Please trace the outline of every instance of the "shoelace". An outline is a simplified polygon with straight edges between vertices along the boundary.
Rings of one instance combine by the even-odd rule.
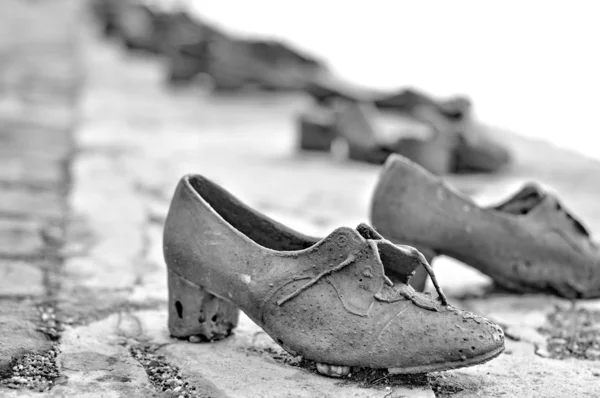
[[[336,266],[330,269],[324,271],[314,277],[308,282],[293,292],[277,301],[277,305],[280,306],[297,296],[301,293],[315,284],[324,277],[340,270],[354,262],[356,258],[355,254],[350,254],[346,259]],[[442,305],[447,307],[448,302],[446,297],[441,288],[438,282],[434,272],[430,265],[426,261],[422,265],[424,266],[432,281]],[[385,283],[393,287],[393,283],[383,274]]]
[[[385,238],[369,225],[364,223],[360,223],[356,228],[359,233],[366,239],[374,241],[381,240],[385,240]],[[446,297],[441,288],[438,282],[434,272],[431,266],[430,266],[426,260],[422,265],[423,265],[430,277],[438,295],[442,305],[447,306],[448,302]],[[386,282],[389,286],[393,285],[389,279],[385,276]]]
[[[324,271],[317,275],[304,285],[295,291],[283,298],[277,301],[277,305],[281,306],[281,305],[295,297],[307,289],[315,284],[321,279],[326,276],[334,272],[338,271],[342,269],[348,265],[354,262],[356,258],[354,254],[350,254],[345,260],[338,265],[330,269]]]
[[[434,272],[432,268],[428,263],[429,262],[426,262],[422,264],[428,273],[440,300],[442,304],[442,305],[447,306],[448,302],[446,297],[441,288],[438,282]]]

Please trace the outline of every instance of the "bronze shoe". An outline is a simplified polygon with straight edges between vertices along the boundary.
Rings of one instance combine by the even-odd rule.
[[[387,119],[371,104],[343,100],[331,106],[318,105],[298,118],[299,149],[304,150],[330,152],[334,141],[341,141],[347,148],[347,157],[352,160],[382,165],[392,153],[400,154],[416,162],[435,174],[447,174],[455,169],[457,135],[443,134],[424,123],[415,122],[414,117],[408,114],[403,119],[398,115],[393,115],[391,122],[385,123],[389,129],[394,130],[392,136],[381,131],[378,119]]]
[[[363,223],[356,229],[341,227],[322,239],[304,236],[251,209],[218,185],[199,175],[190,175],[183,178],[176,189],[166,221],[164,233],[164,255],[168,269],[169,291],[169,330],[172,335],[181,338],[197,335],[207,341],[227,336],[237,324],[237,307],[243,311],[281,346],[288,352],[317,362],[317,369],[323,374],[339,377],[347,375],[352,367],[386,368],[393,373],[423,373],[473,365],[487,361],[500,354],[504,348],[504,334],[498,326],[483,318],[450,306],[439,288],[437,299],[414,291],[407,283],[410,277],[419,266],[431,271],[423,256],[412,247],[393,245]]]
[[[157,35],[158,32],[157,27],[161,18],[158,11],[151,7],[150,5],[138,0],[123,0],[118,2],[115,18],[115,22],[117,33],[121,38],[127,49],[132,50],[149,52],[157,54],[160,50]]]
[[[371,220],[375,228],[385,237],[397,243],[412,245],[424,253],[430,263],[437,254],[450,256],[471,266],[489,276],[500,286],[518,292],[539,292],[550,293],[569,298],[585,298],[600,297],[600,250],[591,240],[589,232],[560,202],[555,196],[546,192],[534,184],[528,184],[508,200],[494,207],[481,207],[452,189],[439,178],[432,175],[417,165],[399,156],[392,156],[388,160],[381,174],[373,196],[371,208]],[[410,282],[418,290],[422,290],[427,276],[423,272]]]
[[[407,112],[412,112],[415,108],[424,106],[429,107],[434,109],[448,119],[457,120],[462,119],[468,115],[471,108],[470,99],[460,96],[453,97],[448,99],[436,100],[417,91],[412,89],[404,89],[399,92],[385,95],[374,100],[375,104],[379,109],[400,110]]]
[[[116,20],[119,0],[93,0],[90,4],[92,13],[101,27],[103,35],[107,37],[110,37],[118,33],[118,29]]]
[[[342,101],[351,104],[348,109],[355,114],[354,120],[366,117],[358,115],[363,104],[371,104],[379,110],[410,118],[433,129],[434,134],[427,139],[415,138],[399,139],[395,142],[378,145],[379,157],[367,156],[359,156],[358,160],[380,159],[382,163],[387,157],[380,152],[398,153],[416,162],[435,174],[478,172],[490,173],[498,171],[511,162],[509,150],[495,140],[487,128],[473,120],[470,101],[463,97],[454,97],[449,99],[437,100],[411,89],[403,90],[397,93],[385,94],[349,86],[348,84],[323,79],[311,83],[306,90],[316,103],[325,108],[331,108],[334,103]],[[353,130],[362,129],[363,141],[374,135],[371,127],[365,127],[365,122],[359,122],[356,127],[349,125],[345,127]],[[336,131],[341,135],[345,131]]]
[[[167,44],[169,82],[174,84],[188,82],[203,72],[212,79],[215,91],[221,92],[242,90],[252,85],[264,90],[274,91],[295,90],[303,89],[307,83],[324,71],[325,67],[322,62],[278,41],[246,39],[239,38],[185,13],[181,13],[171,18]]]
[[[494,139],[488,128],[476,122],[471,115],[471,105],[467,98],[457,97],[445,100],[435,100],[412,90],[405,90],[397,94],[375,100],[375,104],[379,109],[383,109],[410,114],[416,119],[433,127],[439,135],[443,136],[452,152],[453,161],[450,171],[454,173],[494,173],[511,162],[510,151]],[[426,164],[416,161],[422,165]]]
[[[217,29],[182,10],[170,14],[164,24],[163,53],[165,54],[167,71],[167,82],[173,85],[178,85],[189,82],[195,78],[200,74],[209,72],[210,54],[210,44],[214,37],[221,34]]]
[[[419,164],[431,172],[440,175],[449,173],[453,171],[456,157],[455,151],[457,135],[442,133],[438,130],[429,128],[427,124],[408,123],[403,129],[397,122],[394,128],[405,130],[403,135],[396,132],[395,137],[384,139],[386,134],[379,129],[375,119],[381,116],[376,108],[367,104],[360,104],[351,102],[342,107],[336,120],[336,133],[347,141],[349,146],[349,158],[356,160],[361,160],[379,164],[383,164],[392,153],[401,155]],[[417,130],[423,130],[423,126],[427,131],[425,138],[414,133]],[[405,114],[408,119],[414,119],[412,115]]]

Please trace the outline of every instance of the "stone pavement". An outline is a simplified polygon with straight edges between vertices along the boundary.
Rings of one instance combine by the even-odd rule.
[[[600,300],[573,303],[543,295],[517,296],[490,290],[488,278],[449,259],[435,260],[438,278],[456,306],[470,309],[501,323],[508,337],[506,352],[497,359],[477,367],[433,374],[421,380],[362,375],[348,380],[328,379],[300,366],[244,315],[234,337],[216,343],[198,344],[171,339],[166,328],[166,273],[161,250],[162,226],[171,195],[180,176],[192,172],[201,173],[222,184],[252,206],[306,234],[323,235],[340,225],[353,226],[366,219],[370,193],[378,171],[377,167],[294,153],[293,115],[303,107],[303,98],[262,96],[211,97],[198,87],[176,92],[164,88],[161,60],[125,53],[118,44],[102,41],[79,9],[80,1],[30,2],[3,0],[0,11],[2,47],[1,69],[0,118],[0,301],[0,396],[146,397],[153,396],[216,397],[448,397],[495,396],[600,397],[600,346],[579,344],[583,325],[597,335],[600,319],[570,324],[565,336],[556,326],[558,315],[587,309],[591,315],[600,312]],[[559,190],[568,205],[584,218],[593,230],[600,230],[600,210],[594,204],[600,193],[600,164],[546,144],[506,134],[506,140],[515,146],[518,162],[510,174],[481,178],[451,178],[454,184],[465,191],[477,191],[482,202],[503,197],[521,179],[535,177]],[[563,343],[571,352],[566,359],[552,359]],[[588,184],[575,191],[575,181],[587,176]],[[561,161],[548,165],[547,158]]]
[[[72,137],[76,115],[76,105],[80,80],[76,47],[73,2],[59,2],[33,5],[29,2],[6,0],[0,6],[0,377],[2,386],[19,387],[30,387],[40,390],[48,388],[59,373],[55,362],[60,327],[56,319],[55,302],[60,283],[63,256],[61,249],[64,240],[69,184],[68,169],[73,150]]]

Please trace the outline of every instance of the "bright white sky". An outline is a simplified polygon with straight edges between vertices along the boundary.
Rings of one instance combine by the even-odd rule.
[[[199,17],[216,23],[230,32],[277,36],[325,58],[341,76],[357,83],[384,88],[412,85],[435,95],[465,93],[474,100],[479,117],[484,121],[529,135],[551,139],[558,144],[571,146],[600,158],[600,117],[598,95],[600,88],[600,2],[593,0],[560,1],[524,0],[485,1],[479,0],[372,0],[368,2],[347,0],[306,0],[293,2],[280,0],[187,0]]]

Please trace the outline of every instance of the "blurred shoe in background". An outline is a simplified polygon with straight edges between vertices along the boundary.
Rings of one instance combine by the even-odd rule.
[[[237,38],[183,11],[179,11],[168,17],[164,31],[164,53],[167,57],[168,81],[173,84],[182,84],[191,81],[200,74],[205,74],[212,79],[215,91],[236,91],[253,85],[265,90],[280,91],[304,89],[309,81],[313,80],[326,69],[322,62],[293,48],[286,44],[273,40]]]
[[[119,0],[93,0],[91,3],[91,7],[92,13],[100,25],[103,33],[107,38],[117,34],[117,24],[116,20],[119,6]]]
[[[249,40],[233,37],[212,27],[197,22],[197,35],[194,41],[188,36],[184,41],[179,36],[169,43],[174,55],[170,59],[170,81],[190,80],[200,73],[205,73],[213,80],[215,91],[237,91],[250,85],[254,85],[265,90],[275,91],[302,90],[325,69],[324,64],[309,56],[305,55],[285,44],[271,40]]]
[[[129,50],[141,50],[164,55],[167,64],[166,81],[173,86],[186,85],[201,74],[210,78],[214,92],[236,92],[251,87],[267,91],[304,91],[312,97],[317,106],[299,117],[298,122],[300,149],[329,152],[341,146],[350,159],[380,164],[392,153],[400,154],[418,163],[434,174],[473,172],[495,173],[510,162],[509,150],[494,140],[492,133],[474,120],[470,101],[463,97],[438,100],[414,90],[407,89],[391,93],[373,92],[338,82],[331,75],[323,62],[280,41],[237,37],[205,22],[190,13],[183,4],[151,0],[94,0],[93,10],[105,34],[120,38]]]
[[[160,2],[145,0],[96,0],[93,4],[93,11],[102,26],[105,34],[120,38],[129,50],[142,50],[165,55],[167,66],[167,81],[174,85],[182,85],[191,81],[202,73],[212,78],[214,91],[236,91],[251,86],[270,91],[302,90],[326,70],[324,64],[315,58],[276,40],[257,39],[237,37],[205,22],[188,12],[183,5],[168,8]]]
[[[166,57],[167,81],[173,85],[180,85],[188,83],[201,73],[208,73],[210,53],[209,54],[210,42],[214,36],[218,34],[217,30],[207,24],[201,22],[182,9],[176,13],[172,13],[169,18],[166,25],[164,41],[164,54]]]
[[[151,53],[158,54],[163,52],[163,42],[165,37],[167,25],[173,11],[164,8],[165,4],[148,0],[95,0],[92,4],[93,13],[101,25],[104,34],[108,37],[114,37],[118,39],[130,50],[146,51]]]
[[[410,89],[388,94],[360,89],[332,81],[315,81],[307,86],[307,93],[314,99],[315,107],[298,118],[299,149],[315,151],[330,151],[332,146],[325,141],[333,142],[338,136],[347,142],[349,159],[382,164],[391,153],[400,154],[421,165],[434,174],[473,172],[496,172],[510,162],[510,153],[508,149],[494,141],[487,129],[476,122],[472,116],[470,101],[462,96],[443,100],[436,100]],[[336,107],[346,109],[334,116]]]

